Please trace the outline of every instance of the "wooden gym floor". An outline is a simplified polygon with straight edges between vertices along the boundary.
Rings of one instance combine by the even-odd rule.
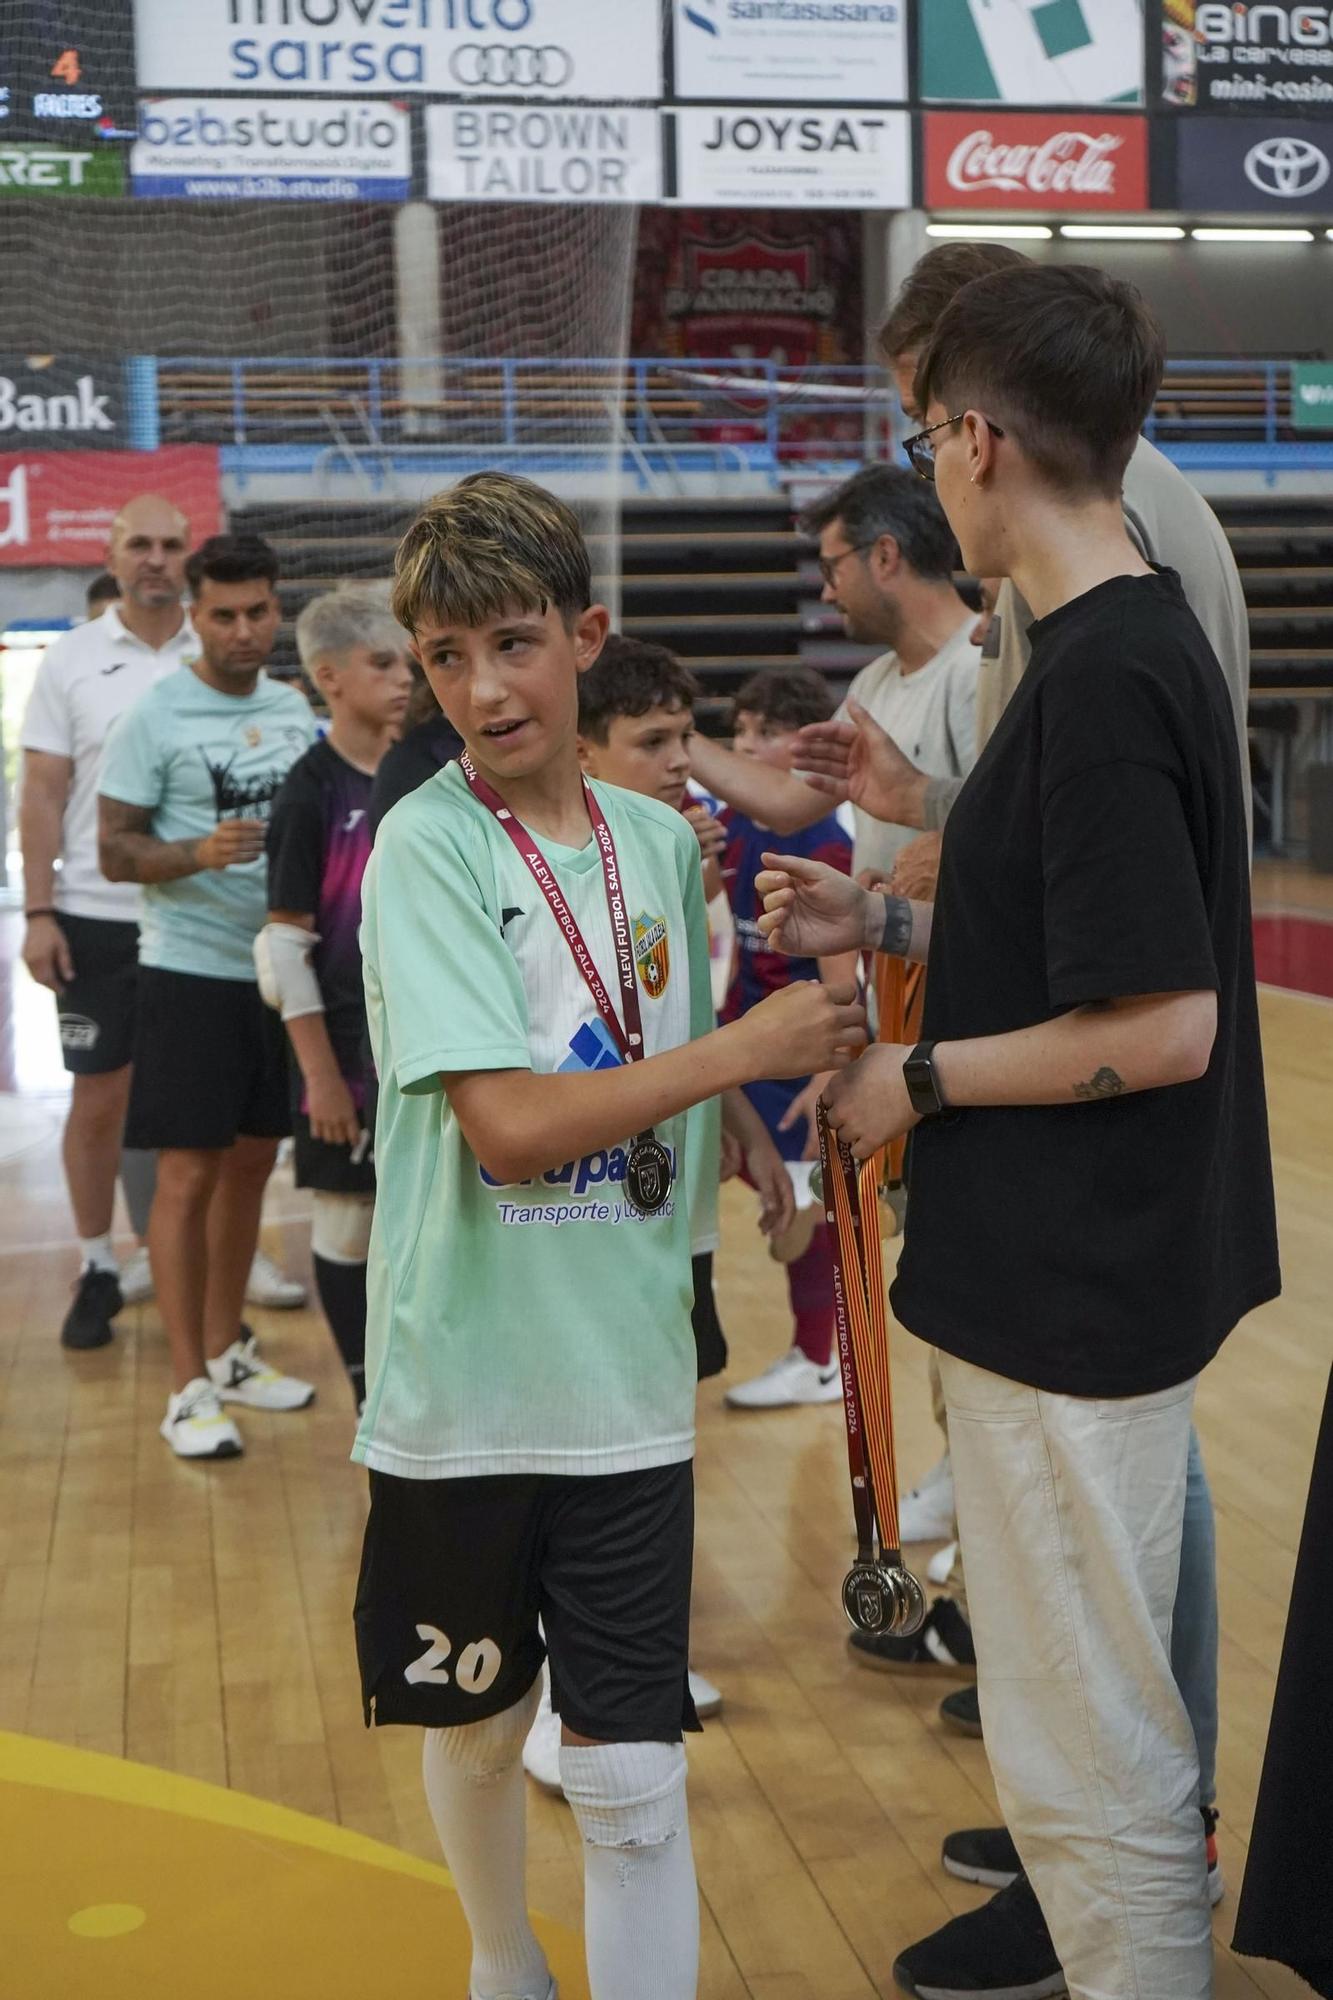
[[[231,1787],[435,1862],[439,1856],[420,1789],[414,1733],[362,1728],[349,1618],[365,1490],[347,1459],[353,1416],[330,1339],[314,1311],[253,1316],[269,1351],[320,1387],[310,1414],[245,1418],[245,1459],[208,1468],[180,1466],[156,1435],[165,1396],[164,1339],[153,1306],[125,1310],[111,1349],[67,1356],[56,1339],[74,1266],[59,1166],[60,1071],[48,1000],[11,969],[17,925],[0,921],[5,1000],[0,1182],[0,1728]],[[695,1662],[723,1687],[724,1712],[690,1748],[692,1820],[703,1903],[702,2000],[861,2000],[894,1992],[889,1969],[898,1950],[985,1895],[953,1881],[937,1865],[942,1835],[995,1816],[983,1746],[941,1731],[934,1710],[956,1681],[871,1674],[850,1663],[836,1591],[852,1545],[840,1408],[746,1415],[724,1411],[720,1381],[701,1390]],[[1263,1016],[1286,1288],[1283,1298],[1242,1325],[1202,1382],[1197,1413],[1217,1505],[1221,1607],[1220,1849],[1229,1892],[1214,1917],[1219,2000],[1305,1992],[1291,1975],[1229,1953],[1316,1428],[1330,1362],[1328,1276],[1333,1236],[1333,1007],[1324,999],[1265,989]],[[736,1375],[764,1365],[788,1340],[783,1276],[762,1252],[745,1190],[725,1189],[718,1291]],[[578,1841],[566,1807],[530,1793],[530,1882],[533,1907],[577,1930],[581,1889]],[[391,1950],[328,1957],[309,1985],[289,1971],[247,1991],[374,2000],[403,1991]],[[921,1346],[903,1334],[894,1345],[900,1456],[909,1482],[937,1457]],[[191,1912],[210,1935],[208,1871],[186,1840],[157,1864],[155,1900]],[[286,1879],[258,1847],[246,1905],[219,1910],[210,1950],[223,1954],[265,1905],[281,1909]],[[309,1264],[303,1200],[279,1180],[270,1199],[265,1246],[295,1273]],[[1259,901],[1329,921],[1330,884],[1269,868],[1258,875]],[[91,1960],[75,1984],[43,1966],[35,1930],[19,1995],[120,1991]],[[179,1957],[176,1972],[133,1989],[190,2000],[197,1990]],[[464,1992],[444,1950],[436,1990]]]

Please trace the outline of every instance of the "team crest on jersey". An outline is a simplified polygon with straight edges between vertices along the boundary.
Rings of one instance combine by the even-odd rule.
[[[665,991],[670,975],[669,943],[666,919],[642,912],[633,918],[633,948],[640,979],[650,997],[659,998]]]

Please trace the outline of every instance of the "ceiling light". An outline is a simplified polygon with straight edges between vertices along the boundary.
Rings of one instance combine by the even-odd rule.
[[[1064,238],[1079,240],[1159,241],[1177,241],[1184,238],[1187,231],[1180,225],[1092,224],[1060,224],[1060,235]]]
[[[1004,239],[1028,241],[1051,239],[1054,233],[1051,227],[1041,224],[975,223],[933,223],[926,224],[926,235],[933,237],[983,240]]]
[[[1314,241],[1313,231],[1307,229],[1291,228],[1194,227],[1190,233],[1195,240],[1216,242],[1307,243]]]

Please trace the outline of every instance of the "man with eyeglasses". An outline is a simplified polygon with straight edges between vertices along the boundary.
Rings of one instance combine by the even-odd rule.
[[[977,754],[975,710],[980,648],[971,641],[975,617],[954,586],[956,544],[933,491],[906,466],[870,465],[815,501],[799,517],[803,531],[818,538],[822,600],[837,607],[849,639],[886,649],[856,676],[840,714],[845,720],[863,712],[898,742],[914,764],[934,778],[963,780]],[[696,734],[692,747],[693,774],[706,788],[780,835],[802,830],[828,813],[828,798],[795,776],[735,756],[716,743]],[[914,831],[855,808],[853,868],[887,880]]]

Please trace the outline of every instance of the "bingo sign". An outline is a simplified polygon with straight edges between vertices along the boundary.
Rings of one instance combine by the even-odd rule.
[[[1161,0],[1162,66],[1161,97],[1171,107],[1225,110],[1241,106],[1275,113],[1333,106],[1333,9],[1328,5],[1284,4],[1199,4],[1199,0]]]
[[[1146,119],[1084,112],[1055,114],[935,112],[925,116],[925,200],[936,209],[997,209],[1135,212],[1147,206],[1147,150]]]
[[[144,91],[244,89],[262,93],[370,94],[392,99],[404,93],[508,98],[657,100],[662,82],[659,0],[188,0],[135,0],[138,78]]]

